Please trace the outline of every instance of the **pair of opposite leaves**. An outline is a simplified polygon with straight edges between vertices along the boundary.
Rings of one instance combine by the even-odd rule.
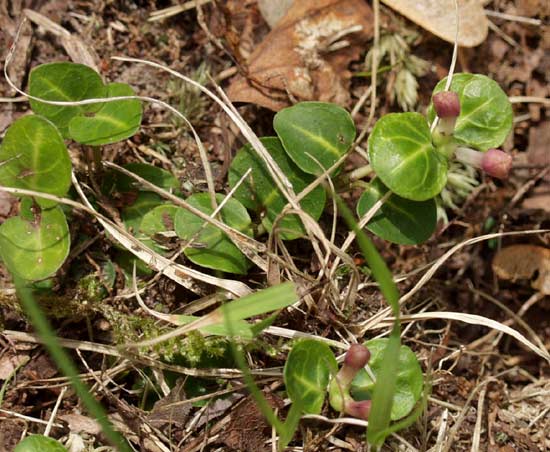
[[[83,144],[92,145],[108,144],[127,138],[135,133],[140,126],[142,113],[141,103],[136,100],[124,100],[73,106],[50,105],[32,98],[38,98],[53,101],[70,102],[99,98],[135,95],[130,85],[119,83],[104,84],[99,75],[88,66],[65,62],[40,65],[31,71],[29,82],[30,103],[35,115],[26,116],[14,122],[7,131],[0,150],[0,183],[7,186],[26,189],[62,197],[68,192],[71,182],[71,161],[63,139],[70,138]],[[12,272],[25,279],[34,280],[46,278],[56,271],[68,256],[70,240],[67,222],[63,211],[56,202],[36,197],[37,207],[32,211],[23,207],[21,216],[8,219],[0,228],[1,257]]]

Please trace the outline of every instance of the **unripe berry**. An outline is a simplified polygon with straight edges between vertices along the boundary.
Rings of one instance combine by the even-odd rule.
[[[466,147],[458,147],[456,150],[455,157],[462,162],[483,170],[484,172],[493,177],[501,179],[505,179],[507,178],[512,165],[512,156],[498,149],[489,149],[488,151],[484,152],[477,151]]]
[[[512,166],[512,156],[498,149],[490,149],[484,153],[481,166],[483,170],[490,176],[501,179],[506,179]]]
[[[434,94],[433,99],[433,105],[438,117],[442,118],[455,118],[459,116],[460,112],[460,102],[458,94],[454,92],[450,91],[442,91]]]
[[[344,365],[349,367],[357,371],[365,367],[368,362],[370,358],[370,352],[367,347],[359,344],[352,344],[346,353],[344,360]]]

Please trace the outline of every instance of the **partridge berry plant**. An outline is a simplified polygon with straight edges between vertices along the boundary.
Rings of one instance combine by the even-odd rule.
[[[10,187],[29,190],[62,197],[66,196],[70,188],[72,165],[64,139],[92,146],[114,143],[134,135],[141,123],[142,113],[141,102],[134,100],[123,100],[115,103],[103,102],[74,106],[59,106],[47,104],[33,99],[37,98],[54,101],[79,101],[85,99],[135,95],[130,85],[118,83],[104,84],[99,74],[87,66],[73,63],[51,63],[38,66],[31,71],[29,81],[30,104],[35,114],[22,117],[9,127],[0,148],[0,184]],[[64,211],[57,202],[39,197],[23,196],[20,214],[5,221],[0,227],[0,255],[5,264],[12,273],[21,278],[34,281],[49,277],[59,269],[68,255],[70,247],[69,229]]]
[[[492,177],[506,179],[511,167],[511,156],[497,149],[504,141],[512,128],[512,109],[509,100],[497,83],[484,75],[455,74],[447,91],[445,78],[436,85],[426,116],[413,112],[387,114],[377,121],[368,139],[369,168],[373,176],[364,182],[341,172],[341,163],[352,148],[357,133],[351,116],[339,106],[321,102],[303,102],[277,112],[273,124],[276,136],[261,138],[261,142],[297,195],[303,212],[316,222],[324,211],[328,192],[318,178],[328,173],[336,189],[348,189],[351,183],[364,189],[356,208],[359,218],[383,201],[365,229],[386,240],[403,245],[414,245],[429,239],[437,225],[436,199],[450,180],[449,168],[455,160],[480,169]],[[130,98],[111,101],[92,100],[135,95],[131,87],[121,83],[105,84],[98,73],[86,66],[66,62],[40,65],[31,71],[29,81],[30,104],[34,114],[22,117],[8,128],[0,148],[0,185],[22,190],[19,215],[0,224],[0,258],[17,278],[35,282],[53,276],[68,256],[71,242],[67,217],[71,210],[55,201],[70,194],[72,164],[65,140],[71,140],[92,151],[96,164],[100,163],[99,147],[132,137],[140,127],[143,109],[139,100]],[[327,394],[333,410],[363,419],[375,416],[368,424],[381,424],[386,437],[390,420],[404,419],[418,404],[423,389],[422,372],[413,351],[399,344],[398,321],[389,339],[379,339],[349,348],[340,371],[335,356],[326,344],[308,339],[294,344],[283,371],[288,395],[300,412],[320,414]],[[98,196],[124,200],[120,216],[127,230],[154,252],[165,255],[169,249],[166,238],[174,231],[188,260],[199,266],[216,271],[245,275],[253,265],[233,239],[189,210],[167,202],[156,193],[147,190],[123,174],[103,172]],[[217,204],[225,203],[215,217],[243,236],[260,236],[266,232],[282,240],[297,240],[307,233],[301,217],[289,208],[286,197],[274,182],[271,170],[248,144],[238,151],[229,168],[228,184],[234,195],[226,200],[223,194],[193,193],[186,199],[188,205],[206,215],[213,215]],[[181,197],[179,182],[170,172],[141,163],[126,165],[126,169],[166,191]],[[386,350],[393,350],[394,381],[384,397],[375,394],[385,386],[374,383],[388,362]],[[391,304],[398,319],[398,292],[394,286]],[[385,399],[387,409],[383,414],[372,401]],[[56,105],[43,101],[86,102],[75,105]],[[48,200],[33,193],[51,195]]]

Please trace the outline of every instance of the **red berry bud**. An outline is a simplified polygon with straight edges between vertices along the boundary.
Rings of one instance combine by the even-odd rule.
[[[353,369],[357,371],[365,367],[368,362],[370,358],[370,352],[367,347],[359,344],[353,344],[346,353],[344,360],[344,366],[348,366]]]
[[[443,91],[437,93],[433,95],[433,104],[438,117],[443,118],[455,118],[459,116],[460,112],[460,102],[458,94],[454,92],[450,91]]]
[[[345,408],[345,413],[351,416],[359,419],[368,420],[371,408],[371,400],[365,400],[361,401],[350,401],[346,403]]]
[[[512,156],[498,149],[490,149],[484,153],[481,165],[482,169],[489,175],[496,178],[503,179],[507,178],[512,165]]]

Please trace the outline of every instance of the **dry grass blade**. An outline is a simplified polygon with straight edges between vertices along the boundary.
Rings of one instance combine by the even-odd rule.
[[[204,290],[193,281],[196,280],[225,289],[234,296],[242,296],[251,293],[251,289],[242,282],[217,278],[173,262],[156,253],[109,219],[96,211],[91,207],[83,205],[73,200],[31,190],[20,189],[0,186],[0,190],[11,194],[37,197],[50,200],[82,210],[95,217],[110,234],[124,247],[153,268],[162,273],[177,283],[200,295]]]
[[[173,262],[152,250],[135,238],[129,233],[98,216],[98,220],[109,234],[125,248],[149,266],[162,273],[185,287],[198,291],[192,280],[195,279],[224,289],[236,296],[243,296],[251,293],[250,288],[244,283],[237,281],[219,278],[209,275]],[[79,195],[90,211],[96,212],[84,193],[76,177],[73,172],[72,177],[73,184]]]
[[[208,377],[234,379],[243,377],[241,371],[237,369],[220,368],[204,369],[189,368],[181,366],[166,363],[154,358],[155,354],[143,355],[132,354],[127,350],[121,351],[116,347],[98,343],[68,339],[58,338],[59,342],[63,347],[76,350],[92,352],[123,359],[153,368],[171,371],[179,374],[197,377]],[[4,330],[1,334],[13,341],[40,344],[43,342],[34,334],[11,330]],[[276,377],[280,377],[283,372],[279,369],[260,369],[250,371],[255,375],[267,377],[271,376]]]
[[[505,232],[488,234],[463,241],[453,247],[449,250],[433,263],[411,290],[405,294],[400,299],[400,305],[404,304],[412,298],[434,275],[441,266],[457,251],[467,246],[491,239],[509,236],[513,236],[537,234],[542,234],[550,232],[549,228],[542,230],[533,230],[509,232]],[[391,309],[385,308],[358,325],[360,328],[360,334],[362,335],[370,329],[376,328],[377,324],[391,316]]]
[[[173,16],[192,9],[196,8],[198,4],[201,6],[211,2],[213,0],[190,0],[182,4],[170,7],[160,10],[152,12],[148,20],[150,22],[152,22],[166,19]]]
[[[206,222],[216,227],[226,234],[241,251],[263,270],[267,270],[267,263],[256,254],[260,252],[265,252],[265,245],[237,230],[228,226],[211,215],[205,213],[189,204],[184,200],[161,188],[155,185],[143,178],[111,162],[103,162],[105,167],[114,169],[137,181],[143,186],[152,191],[169,200],[176,205],[189,211]]]
[[[514,329],[497,321],[478,315],[455,312],[437,311],[432,312],[426,312],[413,314],[403,315],[401,317],[402,322],[409,322],[439,319],[454,320],[474,325],[482,326],[497,330],[514,338],[535,353],[546,360],[550,363],[550,353],[547,351],[536,346],[523,335]],[[377,325],[377,327],[384,327],[392,323],[394,319],[389,317]]]
[[[378,211],[387,200],[393,193],[389,191],[379,200],[378,200],[360,220],[358,224],[361,229],[365,227],[371,219],[375,216]],[[340,249],[344,254],[351,245],[355,239],[356,235],[354,231],[350,231],[347,236]],[[339,259],[337,257],[332,265],[332,268],[330,274],[331,278],[333,277],[337,269],[339,263]]]

